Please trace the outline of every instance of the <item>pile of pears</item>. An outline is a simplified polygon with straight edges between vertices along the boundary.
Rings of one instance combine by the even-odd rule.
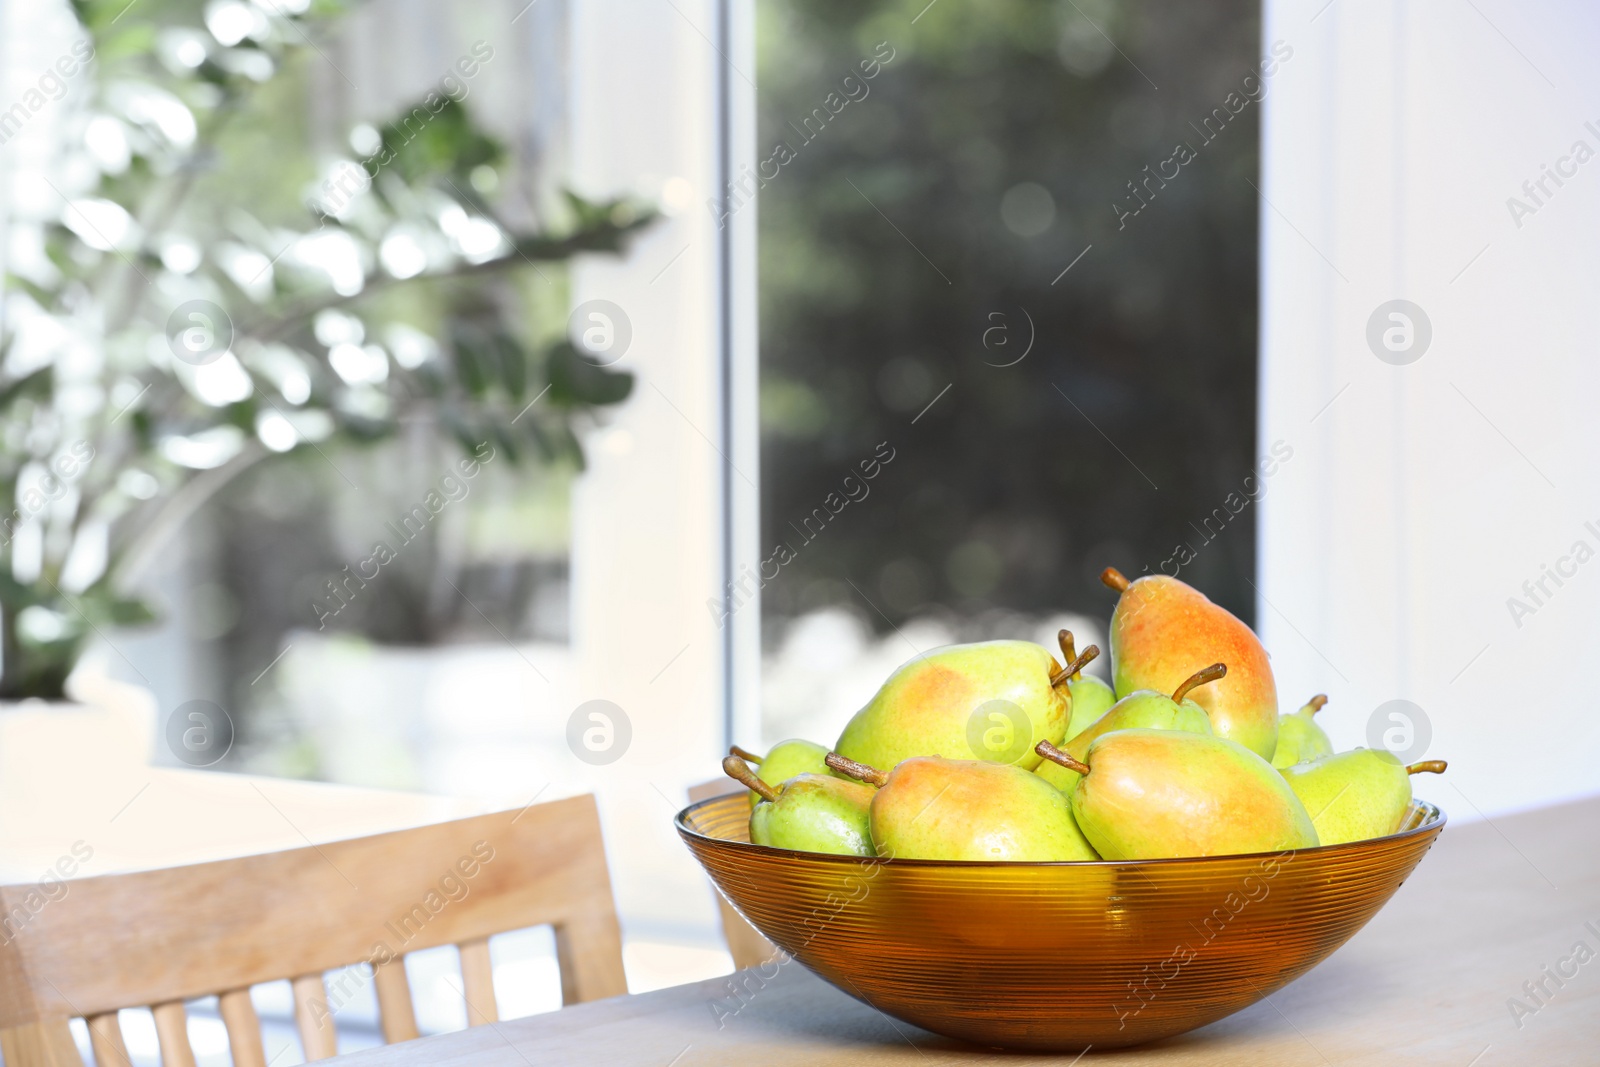
[[[750,841],[805,852],[911,859],[1034,862],[1161,859],[1284,851],[1386,836],[1399,830],[1412,801],[1410,774],[1445,770],[1442,760],[1405,765],[1388,751],[1359,749],[1338,754],[1314,718],[1327,699],[1318,695],[1293,714],[1278,715],[1277,691],[1267,654],[1250,627],[1185,583],[1161,574],[1130,581],[1108,568],[1101,578],[1120,595],[1109,627],[1114,687],[1081,672],[1100,652],[1093,644],[1078,654],[1070,632],[1059,633],[1063,661],[1031,641],[998,641],[946,646],[902,664],[845,727],[832,750],[805,740],[783,741],[761,757],[734,746],[723,770],[751,790]]]

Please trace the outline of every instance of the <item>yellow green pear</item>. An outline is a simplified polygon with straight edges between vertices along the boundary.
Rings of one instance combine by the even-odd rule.
[[[1099,737],[1117,730],[1138,728],[1176,730],[1205,734],[1212,734],[1208,717],[1199,704],[1187,697],[1190,691],[1226,676],[1227,668],[1221,663],[1204,668],[1185,680],[1171,696],[1149,690],[1136,691],[1118,701],[1098,720],[1069,740],[1061,749],[1080,761],[1085,760],[1089,748]],[[1034,772],[1065,793],[1070,794],[1081,777],[1079,773],[1052,760],[1044,759]]]
[[[1065,736],[1069,715],[1066,675],[1048,650],[1030,641],[994,641],[946,646],[921,655],[898,668],[871,699],[846,725],[834,748],[842,756],[866,765],[891,768],[908,759],[924,756],[971,757],[1033,768],[1040,762],[1032,747],[1041,739],[1059,743]]]
[[[1120,696],[1142,688],[1169,693],[1199,664],[1224,661],[1229,669],[1227,680],[1198,692],[1195,699],[1208,713],[1214,734],[1239,743],[1269,761],[1275,752],[1278,720],[1277,692],[1268,656],[1254,632],[1240,620],[1182,581],[1163,575],[1147,575],[1131,582],[1112,567],[1102,573],[1103,582],[1120,593],[1109,630],[1114,686]]]
[[[1077,826],[1065,796],[1036,775],[1017,766],[987,761],[913,757],[886,772],[831,753],[827,762],[834,771],[877,786],[870,808],[871,835],[880,856],[893,858],[974,861],[1026,861],[1043,862],[1099,859]]]
[[[775,787],[762,780],[741,757],[731,755],[722,762],[725,772],[761,796],[750,816],[750,836],[752,843],[799,851],[864,856],[877,854],[870,835],[870,806],[874,790],[859,782],[826,775],[800,773]]]
[[[1070,716],[1065,738],[1069,742],[1103,716],[1116,701],[1115,692],[1107,683],[1093,676],[1082,675],[1081,666],[1070,674],[1067,683]],[[1063,655],[1063,662],[1071,665],[1078,661],[1073,634],[1065,628],[1057,634]]]
[[[1095,850],[1108,861],[1246,854],[1317,846],[1317,832],[1301,801],[1266,760],[1245,747],[1224,738],[1177,730],[1126,729],[1104,734],[1089,746],[1086,760],[1080,761],[1045,742],[1039,745],[1040,754],[1083,775],[1070,797],[1078,826]]]
[[[1325,756],[1282,769],[1281,774],[1311,814],[1322,844],[1330,845],[1385,836],[1397,832],[1413,799],[1410,775],[1421,772],[1442,773],[1447,769],[1446,761],[1426,761],[1405,765],[1387,750],[1358,748],[1347,752]]]
[[[758,766],[757,775],[769,785],[776,786],[797,775],[806,773],[822,775],[830,774],[823,760],[829,750],[825,746],[801,739],[791,739],[774,744],[765,757],[759,757],[738,746],[731,746],[729,753]],[[749,795],[752,808],[761,800],[761,795],[752,790]]]
[[[1333,754],[1332,742],[1312,717],[1329,701],[1325,695],[1317,694],[1296,712],[1279,717],[1276,747],[1271,762],[1274,767],[1281,769]]]

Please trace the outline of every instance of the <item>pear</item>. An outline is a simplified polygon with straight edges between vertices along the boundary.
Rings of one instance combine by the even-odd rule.
[[[1360,748],[1283,768],[1281,774],[1311,814],[1321,842],[1330,845],[1385,836],[1398,831],[1413,798],[1409,775],[1421,772],[1442,773],[1448,768],[1445,761],[1428,761],[1404,765],[1389,751]]]
[[[1251,750],[1224,738],[1177,730],[1126,729],[1104,734],[1091,744],[1083,762],[1043,742],[1038,747],[1041,755],[1084,775],[1070,797],[1077,824],[1094,848],[1107,860],[1159,859],[1268,852],[1317,846],[1317,833],[1303,805],[1278,772]]]
[[[1071,679],[1069,686],[1071,697],[1071,716],[1066,736],[1069,740],[1090,726],[1107,712],[1116,701],[1116,694],[1110,685],[1095,676],[1085,676]]]
[[[1107,683],[1093,676],[1085,676],[1075,670],[1067,680],[1070,717],[1065,739],[1069,741],[1103,716],[1116,701],[1115,692]],[[1078,660],[1073,637],[1070,631],[1064,629],[1059,632],[1058,639],[1063,655],[1063,662],[1072,665]]]
[[[1212,734],[1208,716],[1196,701],[1188,699],[1188,693],[1200,686],[1226,676],[1227,666],[1219,663],[1203,669],[1185,680],[1170,697],[1152,690],[1138,690],[1118,701],[1102,717],[1064,745],[1063,750],[1080,761],[1086,758],[1089,747],[1100,737],[1116,730],[1138,728],[1187,731],[1192,733]],[[1047,758],[1039,764],[1034,772],[1069,796],[1081,777],[1080,773]]]
[[[1271,761],[1273,766],[1280,769],[1333,754],[1332,743],[1324,731],[1314,722],[1313,717],[1329,700],[1325,695],[1317,694],[1296,712],[1279,717],[1276,747]]]
[[[893,767],[914,756],[969,756],[1016,763],[1029,771],[1040,762],[1032,747],[1040,739],[1058,743],[1064,738],[1069,718],[1067,676],[1044,647],[1020,640],[942,646],[899,667],[864,707],[854,715],[841,734],[834,749],[847,758],[870,766]]]
[[[835,754],[828,755],[828,765],[836,772],[879,787],[871,801],[871,834],[880,856],[910,859],[1049,862],[1099,859],[1075,823],[1067,798],[1038,776],[1015,765],[988,761],[914,757],[885,772]]]
[[[775,744],[765,757],[759,757],[738,746],[730,746],[730,754],[758,766],[757,776],[770,785],[775,786],[799,774],[806,773],[821,775],[829,774],[823,759],[829,751],[825,746],[804,740],[792,739]],[[761,795],[753,791],[749,795],[752,808],[761,800]]]
[[[1121,593],[1112,618],[1110,638],[1114,686],[1120,696],[1141,688],[1170,693],[1193,668],[1193,664],[1222,661],[1230,667],[1226,681],[1197,693],[1196,701],[1208,712],[1215,735],[1234,741],[1270,761],[1276,746],[1278,706],[1276,688],[1267,654],[1249,627],[1182,581],[1163,575],[1145,576],[1131,582],[1113,568],[1106,568],[1101,580]]]
[[[775,787],[762,780],[741,757],[731,755],[723,760],[724,771],[762,797],[751,813],[750,836],[752,843],[799,851],[865,856],[876,855],[870,832],[869,812],[874,790],[858,782],[825,775],[801,773]]]

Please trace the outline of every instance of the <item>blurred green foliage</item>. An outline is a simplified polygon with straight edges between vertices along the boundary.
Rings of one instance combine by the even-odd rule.
[[[51,129],[57,149],[44,175],[59,200],[44,216],[11,218],[12,231],[41,252],[8,262],[5,332],[0,335],[0,499],[15,502],[0,545],[0,699],[57,698],[89,635],[152,617],[134,592],[140,573],[199,505],[258,462],[387,438],[425,423],[468,451],[488,441],[512,463],[581,464],[575,421],[630,394],[632,375],[597,366],[553,331],[534,326],[516,276],[582,252],[615,252],[653,218],[650,210],[624,199],[592,202],[573,195],[537,229],[518,229],[499,214],[491,198],[507,155],[443,82],[380,129],[351,130],[349,150],[330,160],[314,151],[305,67],[316,62],[345,5],[331,0],[285,0],[276,4],[148,0],[130,14],[126,0],[72,0],[92,57]]]
[[[1260,68],[1259,5],[1241,0],[1007,0],[979,5],[921,0],[764,0],[759,6],[759,160],[786,144],[793,158],[759,172],[764,552],[787,537],[800,551],[762,596],[769,622],[833,603],[849,605],[877,627],[929,612],[963,619],[992,610],[1102,612],[1113,600],[1094,577],[1108,564],[1134,575],[1161,570],[1180,540],[1199,549],[1180,575],[1248,620],[1253,615],[1254,515],[1247,510],[1208,542],[1197,531],[1255,469],[1258,101],[1247,105],[1209,142],[1195,128]],[[866,502],[843,511],[808,548],[794,543],[789,524],[814,511],[854,463],[886,439],[899,453]],[[1199,151],[1173,180],[1151,185],[1148,206],[1124,220],[1132,187],[1185,140]]]

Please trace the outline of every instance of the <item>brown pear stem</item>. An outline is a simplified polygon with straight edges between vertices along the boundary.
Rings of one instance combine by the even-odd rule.
[[[1099,656],[1100,651],[1096,645],[1088,645],[1083,652],[1050,678],[1050,685],[1055,686],[1070,679],[1076,678],[1082,669]]]
[[[1414,763],[1406,766],[1406,771],[1408,775],[1424,772],[1437,774],[1446,772],[1447,762],[1443,760],[1430,760]]]
[[[1081,761],[1047,741],[1040,741],[1035,747],[1035,752],[1044,758],[1083,775],[1087,775],[1090,771],[1089,765]]]
[[[889,781],[889,773],[847,758],[835,752],[828,752],[825,758],[825,763],[829,768],[855,780],[881,787]]]
[[[758,777],[745,760],[736,755],[729,755],[721,762],[725,773],[761,796],[765,801],[775,802],[780,794],[770,785]]]
[[[1227,673],[1227,666],[1222,663],[1216,663],[1197,672],[1182,683],[1173,693],[1172,700],[1176,703],[1181,703],[1188,693],[1199,686],[1225,677]]]
[[[1129,580],[1116,569],[1112,567],[1107,567],[1102,571],[1101,578],[1103,584],[1120,593],[1127,590],[1130,584]]]
[[[753,753],[737,745],[731,745],[729,751],[730,754],[740,758],[751,764],[759,765],[763,762],[764,758]]]
[[[1307,704],[1313,715],[1320,711],[1328,702],[1328,697],[1324,694],[1317,694],[1310,699]]]
[[[1074,635],[1068,629],[1061,629],[1058,633],[1058,644],[1062,653],[1064,663],[1070,663],[1076,658],[1075,641]]]

